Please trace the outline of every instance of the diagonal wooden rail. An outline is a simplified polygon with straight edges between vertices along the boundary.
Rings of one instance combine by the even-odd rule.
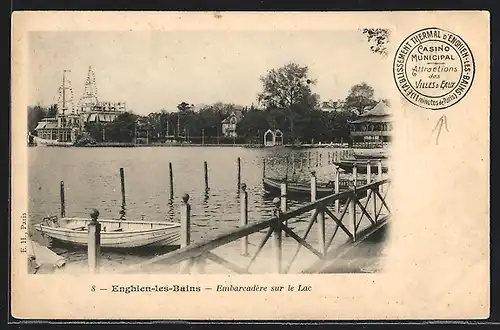
[[[313,201],[303,206],[283,212],[283,205],[279,198],[275,199],[275,210],[272,218],[243,225],[211,239],[206,239],[190,245],[185,246],[175,251],[161,255],[122,270],[125,273],[142,272],[153,266],[159,264],[163,267],[170,267],[182,263],[182,273],[188,273],[196,268],[201,269],[200,264],[204,265],[207,260],[218,264],[233,272],[243,274],[251,272],[251,267],[271,237],[274,244],[275,256],[275,270],[279,273],[289,273],[299,251],[303,247],[317,257],[317,261],[301,271],[308,273],[321,271],[325,263],[344,253],[351,247],[356,245],[388,222],[390,217],[390,210],[388,206],[387,195],[389,191],[390,183],[389,178],[360,186]],[[214,253],[215,249],[263,230],[267,230],[245,268]],[[323,228],[320,235],[319,250],[306,240],[313,226],[325,226],[326,220],[325,215],[333,221],[327,224],[332,226],[333,234],[328,239]],[[283,232],[297,244],[295,253],[284,268],[282,257]],[[311,214],[309,218],[305,232],[301,235],[288,225],[288,221],[307,213]],[[346,234],[347,238],[344,243],[334,247],[332,243],[340,232]],[[337,212],[330,210],[335,208],[336,201],[342,201],[342,209]],[[367,227],[361,228],[360,223],[365,219]],[[189,206],[186,198],[184,202]]]

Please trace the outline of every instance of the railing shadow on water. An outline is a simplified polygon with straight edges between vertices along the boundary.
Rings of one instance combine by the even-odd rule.
[[[290,273],[302,246],[316,257],[315,262],[310,263],[301,269],[301,273],[321,272],[326,262],[333,260],[359,244],[389,222],[391,212],[387,200],[390,184],[390,179],[385,179],[321,198],[294,209],[286,210],[286,195],[274,199],[274,216],[269,219],[250,223],[243,221],[241,226],[211,239],[205,239],[193,244],[188,243],[178,250],[161,255],[122,270],[123,273],[142,272],[155,265],[167,268],[181,264],[180,273],[189,273],[194,270],[204,272],[200,266],[210,261],[233,272],[242,274],[251,273],[251,267],[262,252],[265,245],[270,239],[274,242],[272,258],[263,260],[267,266],[271,265],[276,273]],[[239,240],[242,244],[241,248],[248,252],[248,237],[261,231],[266,230],[265,235],[258,235],[259,243],[249,256],[248,253],[237,254],[232,245],[223,251],[225,259],[214,252],[219,252],[218,248]],[[289,226],[287,221],[307,213],[309,217],[305,231],[301,232]],[[318,230],[318,240],[313,244],[308,236],[314,225]],[[245,196],[242,208],[242,219],[247,220],[248,212]],[[243,264],[225,258],[232,257],[242,261],[242,254],[248,254],[249,258],[243,258]],[[341,243],[334,243],[335,238],[341,234],[347,238]],[[295,244],[283,246],[283,234],[285,234],[285,239]],[[188,195],[181,207],[189,209]],[[340,208],[336,202],[342,199],[347,200]],[[290,256],[288,263],[284,264],[284,253]],[[189,224],[189,213],[183,212],[188,219]],[[181,226],[181,230],[190,230]],[[327,226],[330,232],[327,236]]]

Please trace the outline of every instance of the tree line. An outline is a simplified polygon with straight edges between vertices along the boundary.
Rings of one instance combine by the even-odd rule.
[[[173,139],[195,143],[262,143],[264,132],[269,129],[280,129],[284,134],[286,143],[334,142],[350,142],[350,128],[349,121],[353,120],[361,113],[374,106],[379,100],[374,100],[374,89],[365,83],[353,85],[344,101],[326,102],[336,110],[330,111],[323,111],[317,94],[312,93],[311,86],[317,82],[308,77],[308,68],[292,63],[278,69],[271,70],[261,78],[263,89],[258,95],[259,106],[243,106],[235,104],[218,102],[197,109],[186,101],[179,104],[176,111],[168,111],[164,109],[141,116],[128,111],[120,115],[112,123],[86,122],[84,139],[97,142],[132,142],[138,137],[147,138],[150,143],[162,143],[169,139]],[[28,129],[32,132],[41,118],[55,116],[58,108],[54,105],[48,108],[37,106],[28,108]],[[223,136],[222,123],[232,112],[241,112],[241,119],[236,126],[237,138],[228,138]]]

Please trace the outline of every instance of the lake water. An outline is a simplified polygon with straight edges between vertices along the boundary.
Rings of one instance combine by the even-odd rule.
[[[34,147],[29,149],[29,217],[31,223],[38,223],[44,216],[60,214],[59,182],[65,183],[66,217],[87,217],[93,208],[99,209],[100,218],[120,218],[122,210],[119,168],[124,168],[126,197],[125,218],[129,220],[164,221],[179,221],[179,209],[182,194],[190,194],[192,235],[192,241],[215,236],[239,225],[240,205],[237,187],[237,158],[241,157],[241,182],[247,184],[249,207],[249,222],[266,219],[272,216],[272,197],[265,195],[262,185],[262,163],[266,159],[266,176],[283,178],[288,170],[288,179],[308,181],[310,177],[309,159],[317,173],[319,182],[334,179],[334,168],[329,163],[329,153],[335,152],[333,148],[313,149],[265,148],[254,149],[239,147],[147,147],[125,148],[80,148]],[[170,199],[168,162],[172,162],[174,181],[174,198]],[[204,161],[208,162],[210,190],[206,194],[204,179]],[[295,208],[306,202],[289,201],[289,208]],[[70,254],[70,258],[83,258],[85,251]],[[292,159],[292,153],[295,165],[286,165],[286,158]],[[315,168],[316,162],[321,158],[322,166]],[[310,216],[305,214],[304,219]]]

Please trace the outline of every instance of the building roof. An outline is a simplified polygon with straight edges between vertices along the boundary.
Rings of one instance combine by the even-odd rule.
[[[58,126],[57,122],[49,121],[39,121],[37,125],[35,129],[35,130],[44,129],[53,129],[58,127]]]
[[[379,103],[370,110],[360,115],[359,115],[358,119],[349,122],[353,124],[360,123],[374,123],[387,122],[391,122],[391,115],[386,104],[381,100]]]
[[[223,120],[222,119],[222,123],[228,123],[231,118],[234,117],[235,117],[237,122],[239,122],[243,117],[243,112],[240,110],[235,110],[227,117]]]
[[[360,117],[379,116],[385,116],[390,115],[390,114],[388,110],[388,106],[382,101],[379,102],[379,103],[370,110],[360,115]]]

